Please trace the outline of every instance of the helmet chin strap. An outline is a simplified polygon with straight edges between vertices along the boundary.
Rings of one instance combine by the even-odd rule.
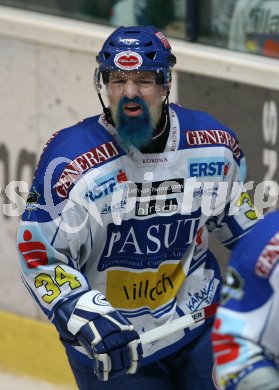
[[[112,117],[111,111],[109,107],[106,107],[100,93],[98,93],[98,97],[101,103],[106,120],[108,123],[115,127],[115,125],[114,121]],[[165,98],[162,103],[162,111],[160,119],[164,116],[162,115],[166,115],[168,111],[169,101],[169,97],[170,91],[168,90]],[[159,121],[160,123],[160,120]]]
[[[168,91],[167,91],[165,99],[163,100],[162,107],[162,111],[166,113],[168,112],[169,103],[169,99],[170,91],[168,88]]]
[[[115,127],[115,125],[114,121],[112,117],[111,111],[109,107],[106,107],[100,93],[98,93],[98,97],[101,103],[106,120],[108,123]]]
[[[162,110],[160,118],[154,130],[155,130],[155,137],[157,132],[162,130],[162,127],[165,127],[167,123],[168,114],[169,100],[169,95],[170,91],[168,89],[168,91],[165,98],[162,103]]]

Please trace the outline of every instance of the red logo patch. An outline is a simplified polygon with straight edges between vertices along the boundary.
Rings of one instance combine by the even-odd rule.
[[[161,40],[161,41],[163,45],[166,49],[171,49],[171,46],[168,40],[164,34],[160,32],[158,32],[154,34]]]
[[[112,141],[103,144],[80,155],[74,159],[71,163],[66,166],[60,176],[59,181],[55,185],[57,194],[59,197],[66,198],[68,194],[69,189],[74,182],[85,172],[89,169],[118,155],[119,153]]]
[[[257,261],[255,269],[255,272],[259,277],[268,278],[273,269],[279,261],[279,234],[276,234],[269,242],[265,247],[261,254],[260,255]]]
[[[213,346],[213,351],[215,355],[215,358],[217,365],[221,365],[226,364],[233,361],[237,359],[240,353],[240,345],[236,341],[234,337],[226,334],[218,333],[221,327],[221,322],[220,318],[216,318],[214,325],[213,331],[211,335],[211,339]]]
[[[114,59],[114,62],[117,67],[124,70],[131,70],[139,68],[142,64],[142,57],[138,53],[130,51],[125,51],[127,52],[122,52],[116,55]]]
[[[18,247],[27,264],[28,269],[36,268],[38,266],[46,265],[48,262],[47,254],[45,245],[41,242],[35,241],[31,241],[32,239],[32,234],[29,230],[25,230],[23,234],[23,240],[26,242],[19,243]]]

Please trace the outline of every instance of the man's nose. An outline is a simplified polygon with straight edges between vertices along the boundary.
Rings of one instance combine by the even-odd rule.
[[[132,99],[136,97],[139,93],[137,84],[133,81],[131,80],[127,80],[127,82],[125,84],[124,90],[124,94],[127,98]]]

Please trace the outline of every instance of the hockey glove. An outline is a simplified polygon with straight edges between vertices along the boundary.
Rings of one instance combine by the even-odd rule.
[[[138,333],[134,330],[133,326],[120,312],[115,310],[106,300],[103,294],[97,291],[90,291],[79,298],[68,322],[67,327],[70,332],[77,337],[80,343],[86,350],[89,356],[94,359],[94,366],[97,377],[102,381],[106,381],[110,378],[126,373],[133,374],[137,371],[139,361],[143,352]]]

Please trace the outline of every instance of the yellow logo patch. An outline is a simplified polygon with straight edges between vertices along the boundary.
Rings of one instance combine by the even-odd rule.
[[[179,262],[178,264],[164,264],[157,270],[145,272],[132,272],[124,270],[112,270],[107,272],[107,291],[106,296],[111,305],[117,308],[128,309],[136,309],[142,307],[148,307],[153,310],[169,302],[176,296],[177,292],[185,279],[185,275],[182,266]]]
[[[244,213],[248,219],[253,220],[258,219],[260,215],[259,214],[259,213],[255,208],[247,192],[242,192],[240,198],[237,203],[237,206],[243,206],[245,203],[248,209],[248,211]]]

